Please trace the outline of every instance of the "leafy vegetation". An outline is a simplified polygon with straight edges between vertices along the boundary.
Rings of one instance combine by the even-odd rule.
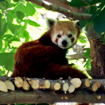
[[[40,15],[36,9],[42,8],[37,6],[29,2],[23,1],[15,2],[11,0],[7,0],[5,1],[0,1],[0,64],[1,66],[0,71],[0,75],[3,75],[7,72],[1,72],[6,70],[4,69],[11,71],[13,70],[13,66],[14,62],[13,63],[14,54],[18,46],[22,44],[24,42],[32,40],[36,33],[36,35],[40,35],[42,33],[39,33],[40,27],[40,23],[36,22],[39,20]],[[34,34],[31,37],[30,33]],[[33,31],[35,27],[35,32]],[[32,29],[31,30],[31,31],[28,30]]]
[[[88,21],[82,21],[83,24],[83,22],[86,24],[83,25],[82,23],[82,26],[86,26],[88,23],[88,25],[93,23],[95,31],[99,33],[101,36],[102,32],[105,32],[105,23],[104,25],[105,21],[105,0],[84,0],[86,1],[80,0],[71,0],[69,3],[70,6],[78,7],[87,6],[88,7],[86,11],[85,12],[85,13],[92,14],[92,16],[90,20]]]

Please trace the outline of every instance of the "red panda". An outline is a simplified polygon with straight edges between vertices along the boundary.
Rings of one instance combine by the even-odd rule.
[[[19,76],[23,77],[27,77],[34,78],[34,77],[38,78],[55,79],[59,79],[61,76],[63,79],[67,79],[69,77],[77,77],[82,79],[87,77],[87,76],[80,71],[76,69],[69,65],[68,66],[68,62],[66,58],[66,53],[68,48],[72,47],[72,45],[74,45],[79,37],[80,32],[79,23],[78,21],[73,21],[75,22],[69,21],[57,21],[49,20],[48,18],[48,23],[50,27],[49,30],[45,33],[38,39],[34,41],[27,42],[21,45],[17,50],[15,54],[15,58],[14,70],[12,76],[13,77]]]

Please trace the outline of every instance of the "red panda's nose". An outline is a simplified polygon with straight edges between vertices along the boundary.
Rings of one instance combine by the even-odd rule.
[[[65,40],[63,40],[62,43],[63,46],[67,46],[67,41]]]

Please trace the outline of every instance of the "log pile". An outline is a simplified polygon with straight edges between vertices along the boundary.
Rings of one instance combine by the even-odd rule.
[[[82,79],[82,80],[78,78],[70,78],[67,80],[60,79],[56,80],[49,80],[45,79],[31,78],[20,77],[10,78],[9,77],[6,79],[0,79],[0,91],[4,92],[8,92],[9,90],[14,91],[18,89],[21,89],[26,91],[33,90],[43,89],[44,90],[62,91],[65,93],[73,93],[78,89],[87,89],[87,90],[92,92],[96,92],[100,89],[101,91],[105,92],[105,83],[102,82],[102,80],[93,80],[86,78],[87,79]]]
[[[52,104],[56,102],[71,102],[88,103],[105,103],[105,79],[88,79],[70,78],[66,80],[61,79],[55,80],[51,80],[35,78],[16,77],[15,78],[5,77],[7,76],[1,77],[0,75],[0,95],[1,99],[0,100],[0,104],[5,104],[10,103],[8,104],[19,103],[52,103]]]

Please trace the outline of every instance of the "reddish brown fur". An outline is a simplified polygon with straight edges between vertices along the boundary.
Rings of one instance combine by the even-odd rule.
[[[78,26],[74,26],[76,25],[72,22],[70,21],[59,21],[54,25],[56,26],[52,27],[53,32],[52,30],[51,34],[54,35],[52,34],[57,33],[62,30],[63,30],[63,35],[67,35],[67,31],[71,30],[69,31],[73,34],[77,34],[77,38],[78,36],[79,38],[80,30]]]
[[[31,77],[44,78],[42,77],[49,79],[58,79],[60,77],[64,77],[62,78],[67,79],[69,76],[73,78],[73,77],[86,78],[86,75],[76,69],[69,66],[66,58],[65,57],[67,49],[62,49],[53,44],[51,40],[51,34],[54,27],[51,27],[49,31],[45,33],[42,37],[35,41],[27,42],[23,44],[18,48],[16,53],[15,56],[15,63],[14,70],[12,76],[13,77],[19,76],[24,77]],[[78,35],[80,32],[79,28],[75,29],[72,28],[72,24],[71,26],[70,25],[72,31],[73,29],[73,32],[78,31]],[[62,23],[59,23],[61,28],[66,27],[67,23],[63,24],[63,26],[60,24]],[[56,31],[59,27],[56,27],[55,29]],[[65,29],[65,33],[67,29],[64,28],[63,30]]]

